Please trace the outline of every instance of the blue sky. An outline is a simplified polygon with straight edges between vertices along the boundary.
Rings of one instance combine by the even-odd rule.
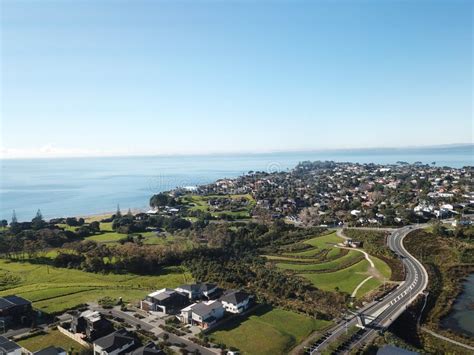
[[[1,148],[3,157],[28,156],[250,152],[359,147],[394,147],[473,142],[472,112],[472,6],[470,1],[155,1],[41,1],[3,0],[1,4],[2,49],[1,94]]]

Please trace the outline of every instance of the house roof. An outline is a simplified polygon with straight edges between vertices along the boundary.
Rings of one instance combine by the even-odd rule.
[[[33,353],[35,355],[57,355],[62,353],[66,353],[66,352],[63,348],[59,347],[52,346],[48,347]]]
[[[217,285],[209,283],[197,283],[195,284],[188,284],[179,286],[178,288],[181,289],[192,292],[207,292],[213,290],[217,287]]]
[[[201,302],[191,306],[190,309],[191,307],[192,312],[202,317],[204,317],[208,315],[215,309],[221,308],[223,307],[221,302],[217,301],[213,301],[209,302]]]
[[[135,342],[135,338],[127,331],[124,329],[120,329],[110,334],[96,340],[94,344],[102,348],[103,351],[110,352],[121,348],[125,345],[130,344]]]
[[[8,295],[10,296],[5,296],[0,298],[0,309],[4,309],[9,308],[15,306],[21,306],[31,304],[31,302],[21,297],[14,295]]]
[[[221,301],[229,303],[236,305],[244,301],[249,298],[249,294],[246,293],[241,291],[233,291],[229,293],[228,293],[220,298]]]
[[[3,336],[0,336],[0,352],[3,353],[7,353],[14,350],[22,348],[19,345]]]
[[[165,355],[166,353],[162,350],[156,347],[156,345],[152,342],[150,342],[144,346],[138,348],[129,354],[134,355]]]

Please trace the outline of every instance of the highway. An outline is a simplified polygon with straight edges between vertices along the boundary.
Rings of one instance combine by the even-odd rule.
[[[378,301],[372,303],[358,310],[358,314],[363,316],[365,328],[362,328],[340,347],[338,352],[343,353],[347,350],[362,346],[370,342],[376,335],[379,330],[384,329],[390,325],[408,306],[414,300],[426,289],[428,282],[428,275],[423,265],[406,250],[403,245],[403,240],[406,235],[413,230],[424,227],[425,226],[408,226],[393,231],[387,239],[388,247],[396,253],[402,260],[405,270],[405,280],[395,289]],[[326,333],[307,352],[312,355],[321,353],[329,344],[335,341],[349,329],[358,324],[358,317],[353,314],[340,322]]]

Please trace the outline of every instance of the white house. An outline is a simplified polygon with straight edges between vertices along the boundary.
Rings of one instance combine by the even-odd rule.
[[[197,325],[205,329],[211,327],[218,321],[223,318],[225,311],[222,303],[218,301],[214,300],[215,301],[206,301],[193,304],[181,310],[180,316],[178,317],[183,323]]]
[[[117,355],[134,346],[137,344],[136,338],[130,333],[124,329],[120,329],[108,335],[103,337],[96,340],[93,344],[94,355]]]
[[[220,300],[226,311],[230,313],[241,313],[250,307],[251,295],[241,291],[233,291],[228,293],[220,298]]]
[[[356,216],[360,215],[361,213],[361,211],[359,210],[352,210],[350,213],[351,215]]]

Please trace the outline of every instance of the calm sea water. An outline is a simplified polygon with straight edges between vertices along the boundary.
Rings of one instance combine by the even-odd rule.
[[[442,325],[456,332],[462,333],[469,336],[474,337],[474,274],[472,274],[463,282],[463,290],[454,303],[451,313],[443,320]]]
[[[473,160],[474,145],[460,147],[417,149],[395,149],[322,151],[262,154],[198,156],[151,157],[124,157],[18,160],[0,160],[0,218],[10,219],[14,209],[20,220],[30,220],[39,208],[46,218],[63,216],[86,215],[114,211],[119,203],[122,210],[147,208],[149,198],[152,194],[181,186],[188,186],[209,183],[223,177],[235,177],[250,170],[259,170],[270,171],[290,169],[302,160],[332,160],[342,162],[378,163],[387,164],[399,161],[431,163],[435,161],[437,165],[456,167],[474,165]]]

